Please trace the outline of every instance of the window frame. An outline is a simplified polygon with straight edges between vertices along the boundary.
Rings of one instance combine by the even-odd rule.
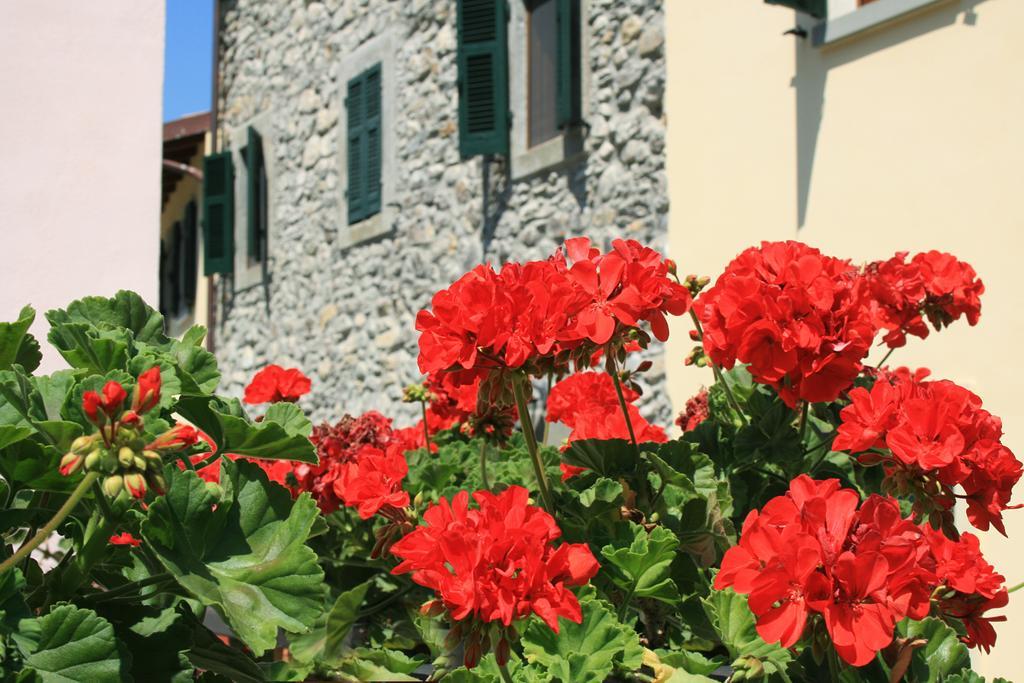
[[[396,60],[404,29],[400,24],[395,24],[349,53],[340,56],[337,76],[338,90],[337,149],[339,228],[335,242],[340,249],[346,249],[388,233],[393,229],[397,215],[397,194],[396,179],[398,174],[395,133],[395,117],[398,110]],[[380,64],[381,92],[380,114],[381,176],[380,211],[350,225],[348,218],[348,111],[345,103],[348,82]]]
[[[566,126],[553,138],[534,146],[529,146],[529,44],[527,0],[510,0],[510,19],[508,35],[508,58],[510,106],[512,110],[511,143],[511,175],[513,180],[523,179],[574,162],[585,154],[583,129],[579,126]],[[586,122],[591,113],[589,95],[591,89],[589,9],[589,0],[579,0],[580,62],[580,118]]]
[[[861,4],[856,0],[827,0],[827,18],[814,26],[811,32],[811,42],[814,47],[830,46],[855,37],[897,21],[928,10],[933,7],[954,0],[874,0],[866,4]]]
[[[229,139],[235,172],[234,177],[235,206],[234,211],[234,288],[236,292],[262,285],[265,279],[265,271],[270,268],[271,254],[270,247],[275,229],[276,207],[274,185],[276,160],[274,152],[273,121],[272,113],[268,111],[253,117],[232,130]],[[262,140],[262,163],[266,180],[265,192],[266,200],[264,246],[262,260],[252,258],[249,247],[248,199],[249,183],[249,171],[244,152],[249,140],[249,128],[253,128]]]

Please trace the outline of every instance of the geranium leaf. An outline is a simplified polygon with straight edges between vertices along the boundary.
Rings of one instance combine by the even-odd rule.
[[[605,680],[618,665],[630,671],[641,666],[642,653],[637,636],[633,629],[619,622],[607,603],[592,597],[583,597],[580,602],[583,616],[581,624],[576,624],[565,619],[559,619],[560,632],[556,633],[538,619],[531,620],[522,637],[524,657],[533,665],[537,665],[562,683],[599,683]]]
[[[348,676],[353,680],[369,682],[416,681],[420,679],[410,675],[424,663],[422,659],[410,657],[399,651],[383,649],[358,648],[332,666],[340,673]]]
[[[649,533],[640,525],[632,524],[633,540],[628,547],[605,546],[601,551],[607,562],[604,567],[612,567],[617,571],[611,579],[630,596],[654,599],[671,604],[679,602],[679,591],[670,577],[670,568],[680,544],[679,539],[668,528],[658,526]]]
[[[914,679],[922,683],[933,683],[948,680],[948,676],[969,668],[970,660],[967,648],[961,641],[957,633],[949,626],[937,619],[929,617],[921,621],[905,620],[897,624],[897,633],[912,640],[920,639],[926,641],[922,646],[915,649],[912,657],[910,669]]]
[[[345,638],[358,617],[358,611],[362,604],[369,586],[369,582],[364,582],[340,595],[328,613],[325,628],[324,661],[329,664],[336,664],[343,656],[342,646]]]
[[[15,362],[22,365],[26,372],[31,372],[37,368],[41,358],[38,344],[28,331],[35,318],[35,310],[30,306],[25,306],[21,311],[17,320],[13,322],[0,322],[0,370],[10,369]]]
[[[155,344],[165,343],[168,339],[164,334],[164,324],[163,317],[146,303],[137,293],[126,290],[120,290],[111,298],[92,296],[77,300],[68,305],[66,309],[56,309],[47,312],[45,317],[54,327],[69,323],[83,324],[101,331],[127,329],[135,340]]]
[[[179,413],[211,437],[217,445],[219,452],[271,460],[282,459],[312,463],[317,463],[315,448],[308,438],[312,430],[312,425],[298,406],[288,403],[279,403],[271,406],[262,422],[254,423],[246,416],[238,401],[229,402],[207,396],[184,395],[179,398],[176,408]]]
[[[703,600],[704,610],[722,642],[734,660],[744,656],[754,657],[762,661],[767,672],[785,675],[785,671],[792,657],[789,651],[781,647],[776,643],[767,643],[757,634],[755,618],[748,606],[746,597],[735,592],[731,589],[716,590]]]
[[[24,659],[26,669],[32,669],[42,683],[62,683],[68,681],[88,681],[92,683],[118,682],[124,680],[126,668],[119,655],[119,649],[112,625],[93,611],[69,605],[58,605],[45,616],[21,620],[15,641]]]
[[[235,632],[257,655],[275,646],[278,627],[293,633],[306,633],[322,610],[323,576],[314,551],[304,544],[319,510],[307,493],[293,501],[287,490],[269,481],[262,470],[250,462],[224,460],[221,465],[222,498],[216,499],[194,472],[182,472],[171,466],[166,469],[170,490],[151,505],[140,531],[164,565],[184,588],[206,605],[217,607]]]
[[[628,441],[617,439],[602,440],[594,439],[573,441],[563,456],[563,460],[568,464],[585,467],[602,476],[615,479],[622,475],[635,472],[637,467],[636,451],[633,445]]]

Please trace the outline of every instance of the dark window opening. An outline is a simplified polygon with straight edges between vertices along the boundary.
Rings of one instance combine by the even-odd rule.
[[[558,117],[558,71],[559,61],[558,0],[527,0],[528,65],[528,146],[535,146],[554,138],[560,133]]]

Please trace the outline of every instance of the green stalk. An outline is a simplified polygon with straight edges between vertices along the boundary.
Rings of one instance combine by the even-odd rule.
[[[1022,588],[1024,588],[1024,582],[1022,582],[1008,589],[1007,593],[1012,593]]]
[[[802,406],[799,423],[798,432],[798,436],[800,444],[803,445],[804,440],[808,424],[808,419],[810,406],[809,402],[805,401]]]
[[[616,362],[612,353],[612,349],[607,350],[609,366],[608,373],[612,378],[620,408],[624,416],[629,436],[639,458],[639,447],[631,421],[618,374]]]
[[[520,422],[537,479],[538,487],[543,504],[548,513],[554,515],[555,509],[548,482],[539,453],[523,385],[530,380],[525,376],[520,379],[512,379],[512,386]]]
[[[507,664],[502,664],[498,667],[500,672],[504,683],[514,683],[514,680],[511,675],[507,667]]]
[[[423,426],[425,441],[425,447],[429,456],[431,449],[431,444],[429,430],[427,422],[426,402],[421,400],[421,407]]]
[[[726,395],[727,400],[736,413],[738,414],[745,424],[749,424],[749,420],[746,414],[741,410],[740,406],[722,372],[712,360],[710,356],[706,356],[707,362],[711,368],[715,377],[717,383],[721,384]],[[695,311],[691,308],[689,313],[694,324],[699,337],[702,342],[703,339],[703,330]]]
[[[60,524],[73,510],[81,500],[99,475],[97,472],[88,472],[68,499],[49,522],[37,532],[35,536],[25,542],[19,550],[0,564],[0,577],[27,556],[50,536]]]
[[[488,479],[487,470],[487,442],[481,438],[480,455],[479,453],[480,463],[480,471],[483,488],[489,491],[491,487]]]

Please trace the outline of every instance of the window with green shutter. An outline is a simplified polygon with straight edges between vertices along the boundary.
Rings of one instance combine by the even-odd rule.
[[[828,0],[763,0],[768,4],[780,5],[802,12],[806,13],[818,19],[823,19],[827,17],[827,4]]]
[[[570,126],[579,125],[582,121],[581,34],[580,0],[557,0],[557,30],[558,34],[557,55],[557,126],[563,129]]]
[[[242,153],[246,166],[247,218],[247,252],[251,261],[263,261],[266,253],[267,227],[267,179],[262,138],[256,129],[249,125],[247,132],[247,143]]]
[[[459,0],[457,12],[460,153],[464,158],[480,154],[509,155],[509,142],[507,22],[506,0]]]
[[[205,156],[203,166],[203,222],[204,244],[204,269],[206,276],[215,273],[229,274],[233,272],[234,242],[233,236],[234,224],[234,178],[233,165],[230,150]]]
[[[347,85],[345,102],[347,122],[347,189],[348,223],[353,224],[380,213],[381,203],[382,150],[381,129],[381,65],[377,64],[349,81]]]

